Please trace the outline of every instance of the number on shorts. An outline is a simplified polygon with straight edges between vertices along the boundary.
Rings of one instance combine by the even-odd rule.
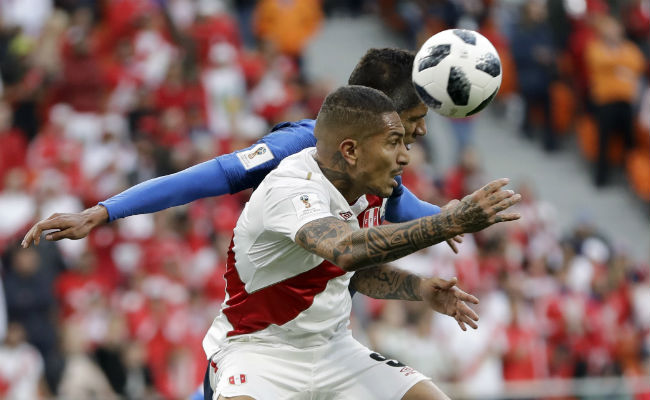
[[[386,364],[392,367],[403,367],[406,365],[394,359],[392,359],[388,360],[387,358],[380,354],[375,352],[370,354],[370,357],[375,360],[379,362],[382,362],[386,361]]]

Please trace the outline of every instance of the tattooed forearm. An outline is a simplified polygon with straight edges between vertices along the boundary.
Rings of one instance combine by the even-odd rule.
[[[437,215],[399,224],[393,224],[354,231],[347,223],[333,217],[320,219],[304,225],[296,234],[296,243],[308,250],[330,261],[346,270],[356,270],[367,266],[381,264],[392,261],[457,235],[461,232],[444,213]]]
[[[396,299],[416,301],[422,300],[419,290],[419,286],[421,281],[420,277],[409,272],[398,269],[388,265],[379,265],[381,266],[370,267],[357,271],[351,280],[350,286],[359,292],[370,297],[380,299]]]
[[[443,210],[438,214],[407,222],[358,230],[354,230],[349,224],[334,217],[323,218],[306,224],[297,232],[295,239],[297,244],[349,271],[392,261],[421,249],[454,237],[462,233],[476,232],[498,222],[515,220],[520,217],[517,213],[509,214],[497,214],[520,201],[521,196],[510,190],[500,190],[508,182],[507,178],[491,182],[483,188],[464,198],[452,208]]]

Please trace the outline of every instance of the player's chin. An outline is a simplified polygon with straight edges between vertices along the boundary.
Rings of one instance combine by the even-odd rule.
[[[391,179],[389,184],[382,187],[379,194],[377,194],[379,197],[386,198],[391,196],[394,190],[397,186],[397,182],[393,179]]]
[[[389,186],[385,184],[381,184],[383,185],[375,185],[369,188],[366,192],[366,193],[374,195],[382,198],[386,198],[390,197],[391,194],[392,196],[393,189],[393,185]]]

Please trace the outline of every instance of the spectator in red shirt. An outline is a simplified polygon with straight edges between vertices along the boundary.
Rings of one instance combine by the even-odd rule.
[[[27,147],[27,141],[25,135],[18,129],[12,127],[12,112],[10,107],[6,102],[0,101],[0,185],[3,185],[5,176],[10,169],[23,166],[25,163]]]

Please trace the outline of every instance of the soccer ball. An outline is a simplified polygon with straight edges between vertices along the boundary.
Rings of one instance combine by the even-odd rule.
[[[498,53],[490,41],[477,32],[463,29],[450,29],[435,34],[424,43],[415,57],[412,74],[413,83],[422,101],[439,114],[454,118],[460,118],[475,114],[487,106],[497,94],[502,80],[501,62]]]

